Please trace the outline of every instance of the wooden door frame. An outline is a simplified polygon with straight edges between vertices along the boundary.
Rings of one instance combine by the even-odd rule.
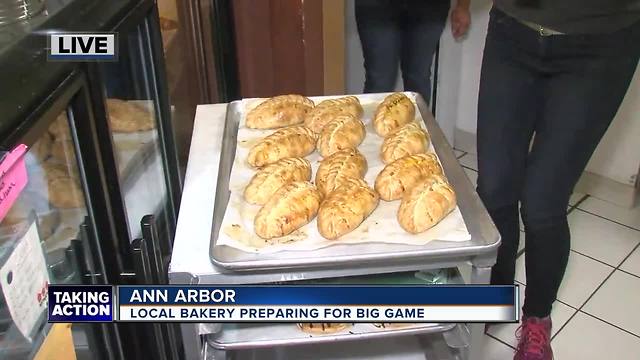
[[[240,93],[242,97],[263,97],[286,93],[299,93],[307,95],[342,94],[344,89],[344,0],[311,0],[307,1],[295,0],[266,0],[262,1],[234,0],[232,4]]]

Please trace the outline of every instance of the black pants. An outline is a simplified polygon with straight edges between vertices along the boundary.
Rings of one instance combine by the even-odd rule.
[[[513,284],[516,255],[519,242],[518,205],[525,225],[526,239],[525,253],[527,284],[523,311],[526,316],[549,316],[564,274],[570,249],[570,237],[566,214],[569,198],[575,185],[597,145],[614,117],[626,92],[637,65],[640,52],[640,23],[611,34],[543,36],[496,9],[492,9],[484,53],[479,94],[477,143],[479,172],[478,191],[502,236],[497,262],[492,271],[492,284]]]
[[[431,92],[430,76],[432,60],[448,15],[450,4],[449,0],[355,0],[355,14],[364,57],[365,77],[364,93],[389,92],[395,90],[398,66],[400,64],[405,91],[417,91],[429,103]]]

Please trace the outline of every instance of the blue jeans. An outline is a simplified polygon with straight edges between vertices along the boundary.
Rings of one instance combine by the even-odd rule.
[[[523,311],[525,315],[543,317],[549,315],[565,271],[570,249],[570,236],[566,213],[570,195],[593,152],[613,119],[626,93],[640,57],[640,22],[611,34],[543,36],[494,7],[491,14],[484,52],[479,93],[477,143],[479,172],[478,192],[502,236],[502,242],[492,274],[492,284],[513,284],[516,255],[519,242],[518,205],[525,225],[526,241],[525,253],[527,284]]]
[[[396,83],[398,64],[400,65],[405,90],[419,92],[428,103],[432,94],[430,82],[432,60],[448,15],[450,4],[449,0],[355,0],[355,14],[363,52],[365,72],[365,93],[394,91]]]

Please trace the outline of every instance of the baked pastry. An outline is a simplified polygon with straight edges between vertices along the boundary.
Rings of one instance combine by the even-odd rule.
[[[249,111],[246,117],[246,127],[256,129],[270,129],[293,125],[302,123],[306,114],[314,107],[313,101],[301,95],[281,95],[265,100],[253,109]]]
[[[68,119],[66,113],[67,112],[61,112],[57,117],[55,121],[50,125],[48,131],[52,136],[54,140],[70,140],[71,136]]]
[[[316,215],[321,201],[321,197],[316,187],[311,183],[307,181],[300,181],[286,184],[279,189],[275,193],[258,212],[254,220],[254,228],[257,235],[264,239],[270,239],[287,235],[311,221]]]
[[[247,186],[244,191],[244,197],[246,201],[252,204],[264,205],[275,192],[281,187],[288,183],[296,181],[307,181],[311,179],[311,166],[308,160],[301,158],[285,158],[279,160],[260,169],[253,177]]]
[[[378,106],[375,112],[373,120],[373,125],[375,130],[378,135],[385,137],[394,130],[413,121],[415,116],[415,107],[409,98],[405,95],[401,93],[393,93],[385,98]]]
[[[318,150],[323,157],[328,156],[337,151],[349,148],[355,148],[363,142],[366,132],[363,122],[352,115],[340,115],[328,123],[322,130],[319,137],[317,146]]]
[[[426,132],[417,123],[413,122],[402,127],[396,130],[390,134],[384,139],[381,150],[381,157],[384,163],[387,164],[407,155],[422,153],[426,152],[429,144],[429,138]]]
[[[357,117],[361,116],[363,111],[362,107],[359,100],[356,96],[349,95],[344,97],[329,99],[323,101],[319,103],[316,107],[320,110],[328,108],[338,108],[339,111],[348,113],[352,114]]]
[[[373,323],[374,326],[378,328],[385,329],[393,329],[404,328],[412,326],[417,324],[411,323]]]
[[[320,234],[327,239],[332,240],[337,238],[354,230],[374,211],[378,204],[379,200],[379,196],[364,180],[357,178],[347,178],[340,186],[328,195],[321,205],[318,212],[318,229]]]
[[[283,158],[292,157],[302,157],[306,156],[314,151],[317,139],[317,135],[304,126],[299,125],[281,129],[264,138],[252,147],[248,155],[248,163],[254,167],[261,167],[268,164],[273,163]]]
[[[383,200],[388,201],[396,200],[401,198],[405,192],[412,188],[415,184],[426,177],[435,174],[440,176],[443,172],[436,156],[431,153],[426,154],[419,154],[407,156],[399,159],[387,165],[378,175],[375,181],[375,189]]]
[[[84,197],[78,180],[70,177],[59,177],[48,179],[49,202],[56,208],[73,208],[84,207]]]
[[[108,111],[109,120],[112,132],[119,132],[128,133],[152,130],[155,126],[155,120],[152,112],[140,106],[130,102],[118,99],[107,99],[106,103]]]
[[[363,178],[367,171],[367,162],[364,156],[356,149],[345,149],[337,152],[327,157],[321,161],[316,173],[315,182],[321,194],[325,196],[335,189],[347,178]]]
[[[38,214],[38,226],[41,238],[44,239],[49,238],[55,231],[60,224],[60,213],[57,211],[50,211],[50,212]]]
[[[71,140],[60,140],[58,141],[54,141],[51,145],[51,154],[52,158],[58,161],[63,162],[69,162],[69,160],[75,161],[75,151],[73,143]]]
[[[298,327],[303,331],[307,333],[320,335],[323,334],[331,334],[340,332],[352,326],[352,324],[346,323],[297,323]]]
[[[47,180],[51,180],[57,178],[63,177],[63,178],[67,177],[78,178],[78,169],[74,166],[69,166],[64,163],[58,163],[50,161],[46,161],[42,166],[45,176]]]
[[[39,163],[47,159],[51,154],[52,137],[49,132],[45,132],[33,145],[30,150],[30,154],[31,152],[38,161]]]
[[[358,98],[354,96],[347,96],[345,97],[325,100],[321,102],[305,116],[304,124],[309,128],[316,133],[320,133],[326,124],[338,116],[347,114],[353,116],[358,119],[362,117],[363,110]]]
[[[456,207],[456,195],[452,187],[442,175],[432,175],[422,180],[403,196],[398,212],[397,217],[400,225],[406,231],[414,234],[423,232],[437,224]]]

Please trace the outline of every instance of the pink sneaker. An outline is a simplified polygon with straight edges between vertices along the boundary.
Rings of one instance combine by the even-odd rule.
[[[516,335],[518,342],[517,350],[513,360],[553,360],[553,352],[550,344],[552,323],[550,317],[541,318],[533,317],[523,317],[521,326],[517,330]]]

